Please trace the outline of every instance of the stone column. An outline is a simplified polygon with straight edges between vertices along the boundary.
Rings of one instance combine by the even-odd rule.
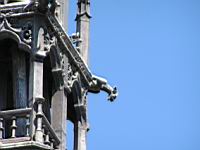
[[[29,106],[33,108],[34,108],[31,115],[31,120],[30,124],[31,136],[33,138],[37,141],[43,143],[44,139],[43,140],[42,122],[42,112],[43,114],[42,105],[44,100],[43,95],[43,56],[37,55],[36,57],[31,59],[30,62],[30,75],[29,80],[30,78],[29,87]]]
[[[77,43],[77,48],[78,46],[81,55],[86,64],[89,64],[89,58],[88,60],[89,53],[89,49],[90,31],[90,17],[91,19],[90,12],[90,0],[78,0],[77,7],[78,8],[77,13],[76,19],[77,23],[77,33],[81,34],[80,35],[81,42]],[[76,111],[76,112],[80,111],[81,112],[80,114],[78,113],[75,115],[80,115],[79,118],[84,118],[81,122],[78,119],[74,124],[74,137],[75,135],[74,144],[74,150],[86,150],[87,142],[86,144],[87,130],[87,109],[83,109],[80,107],[81,108],[75,108],[80,110]],[[85,97],[82,95],[81,99],[83,99],[80,101],[87,101]],[[84,107],[87,107],[86,103]]]
[[[66,32],[68,28],[68,10],[69,0],[58,0],[58,2],[59,6],[57,11],[58,15],[58,18],[65,30]]]
[[[87,144],[86,142],[87,128],[86,128],[82,125],[80,121],[77,121],[74,125],[74,150],[86,150],[86,146]]]
[[[77,23],[77,33],[81,34],[80,35],[81,43],[80,41],[77,45],[78,48],[79,46],[80,53],[82,56],[86,64],[87,63],[88,65],[89,61],[88,59],[89,53],[89,48],[90,32],[90,17],[91,19],[90,12],[90,1],[88,0],[78,0],[78,4],[77,2],[78,7],[76,19]]]
[[[67,123],[66,125],[67,113],[67,94],[64,89],[64,87],[60,87],[60,90],[56,91],[52,97],[52,125],[58,137],[60,138],[61,142],[59,148],[59,150],[66,150],[66,129]],[[64,70],[67,71],[68,58],[65,55],[64,58]],[[66,79],[65,82],[67,82],[67,74],[64,75],[66,75],[65,78]]]
[[[65,150],[66,148],[66,122],[67,102],[67,98],[65,94],[64,89],[58,91],[53,95],[52,100],[52,126],[54,129],[57,135],[61,141],[59,148],[59,150]]]

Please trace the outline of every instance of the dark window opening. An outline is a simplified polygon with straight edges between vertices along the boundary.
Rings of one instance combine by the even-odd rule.
[[[10,39],[5,39],[0,41],[0,94],[0,111],[12,110],[15,109],[22,108],[26,108],[28,105],[28,90],[29,70],[29,55],[27,54],[23,51],[18,49],[18,44],[14,41]],[[24,136],[25,134],[25,128],[26,124],[24,119],[21,119],[20,124],[18,120],[17,119],[17,123],[19,134],[17,131],[17,136]],[[8,119],[4,121],[5,127],[5,131],[4,138],[7,138],[11,136],[11,131],[10,129],[11,125],[11,121],[12,120]],[[17,118],[17,113],[16,116]]]
[[[45,115],[49,121],[50,123],[51,121],[51,115],[50,111],[51,105],[51,101],[53,93],[54,86],[54,82],[51,69],[52,70],[51,66],[50,57],[48,56],[44,59],[43,74],[43,95],[45,99],[45,101],[43,105],[43,111]]]
[[[10,50],[12,41],[10,40],[2,40],[0,43],[0,71],[1,69],[0,78],[0,110],[7,110],[12,109],[14,108],[13,95],[13,91],[12,84],[13,86],[12,71],[12,59],[11,52]]]

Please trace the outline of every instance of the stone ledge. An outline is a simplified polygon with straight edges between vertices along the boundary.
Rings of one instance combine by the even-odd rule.
[[[29,141],[31,141],[31,138],[29,137],[18,137],[16,138],[2,139],[0,141],[0,146],[3,144],[9,144],[22,142]]]
[[[14,149],[19,150],[17,149],[22,150],[51,150],[51,147],[38,142],[32,141],[19,141],[22,140],[19,138],[13,139],[12,140],[8,139],[6,143],[5,140],[1,140],[0,143],[0,150],[12,150]],[[4,141],[4,143],[1,142]],[[13,141],[13,143],[10,142]]]

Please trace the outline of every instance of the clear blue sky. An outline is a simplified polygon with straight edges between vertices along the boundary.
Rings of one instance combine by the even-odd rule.
[[[109,103],[106,99],[106,93],[95,95],[89,94],[89,113],[90,131],[88,134],[88,150],[200,150],[200,0],[95,0],[91,0],[92,11],[91,30],[90,67],[93,73],[107,78],[112,85],[117,85],[119,90],[119,96],[115,103]],[[69,32],[71,33],[76,30],[71,22]],[[74,19],[74,14],[70,14],[70,20]]]

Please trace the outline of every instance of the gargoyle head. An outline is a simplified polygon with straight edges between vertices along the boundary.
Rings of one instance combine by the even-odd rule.
[[[108,100],[112,102],[116,99],[117,95],[118,97],[118,92],[117,87],[114,87],[110,94],[109,93]]]

